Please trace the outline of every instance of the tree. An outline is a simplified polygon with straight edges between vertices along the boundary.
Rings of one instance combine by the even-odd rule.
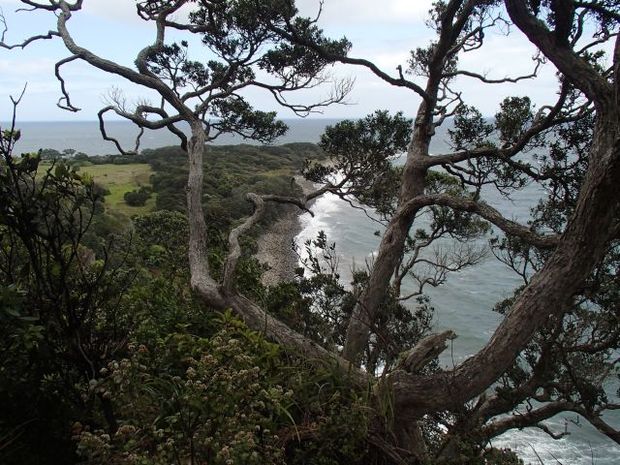
[[[74,446],[66,436],[66,419],[88,416],[98,407],[80,397],[80,387],[97,377],[99,370],[123,348],[132,323],[118,306],[132,278],[123,257],[116,254],[109,243],[101,244],[94,240],[91,249],[86,244],[92,233],[91,227],[97,215],[103,212],[101,190],[88,175],[82,175],[61,159],[44,166],[39,153],[14,156],[13,149],[22,134],[15,128],[15,112],[12,122],[0,130],[0,307],[0,334],[3,342],[0,363],[2,403],[0,429],[0,456],[5,463],[48,463],[47,451],[40,450],[24,450],[23,444],[52,445],[57,459],[69,461],[74,455]],[[110,430],[116,429],[116,419],[109,399],[99,396],[98,402]],[[21,98],[12,101],[15,110]]]
[[[131,191],[126,192],[123,197],[126,204],[130,206],[144,206],[151,195],[150,188],[143,186],[139,189],[135,189]]]
[[[343,356],[358,363],[375,322],[383,311],[380,303],[391,282],[397,281],[414,221],[424,207],[441,206],[460,213],[473,213],[500,228],[513,242],[507,249],[520,253],[522,275],[524,263],[536,261],[536,274],[527,276],[525,286],[510,303],[510,310],[486,347],[452,371],[425,377],[397,371],[391,373],[396,409],[406,422],[440,410],[462,411],[464,403],[478,396],[477,404],[468,410],[467,420],[454,422],[450,428],[456,437],[472,430],[478,422],[487,422],[492,416],[515,408],[521,402],[532,399],[549,403],[518,417],[492,422],[482,436],[509,428],[536,424],[561,410],[576,410],[616,442],[619,433],[601,418],[602,410],[618,408],[606,398],[603,380],[617,364],[610,349],[617,347],[617,301],[603,303],[586,290],[609,286],[615,279],[618,198],[612,187],[618,168],[618,53],[618,9],[610,2],[505,2],[511,20],[559,70],[558,100],[536,111],[527,98],[506,98],[493,123],[486,122],[474,108],[468,107],[453,87],[454,77],[466,76],[488,84],[517,81],[528,77],[497,79],[459,68],[459,56],[482,46],[485,32],[504,20],[496,2],[437,2],[430,18],[438,36],[435,43],[412,51],[409,72],[426,77],[426,87],[418,86],[401,72],[394,78],[366,60],[332,55],[291,27],[281,33],[328,59],[366,67],[390,84],[410,89],[422,98],[397,190],[391,194],[393,205],[371,274],[350,321]],[[503,192],[535,180],[548,188],[551,200],[540,207],[539,217],[530,228],[516,224],[482,202],[482,186],[491,185]],[[429,141],[448,116],[454,116],[454,127],[450,132],[454,153],[430,156]],[[433,192],[429,172],[440,167],[468,189],[452,193],[445,187]],[[537,151],[549,144],[550,135],[557,141],[551,144],[551,153],[540,170],[518,158],[518,154]],[[518,373],[522,379],[507,381],[508,389],[497,388],[494,397],[479,396],[500,377]],[[616,40],[611,66],[606,67],[595,47]],[[372,176],[394,179],[389,166],[376,164]],[[596,29],[591,38],[584,37],[586,28]],[[382,140],[369,130],[366,140]],[[522,350],[525,363],[513,364]],[[525,251],[536,250],[537,257],[530,260]],[[350,141],[345,138],[336,149],[344,149]],[[584,376],[574,374],[587,366]],[[444,451],[454,453],[447,441]],[[548,218],[551,211],[561,218]]]
[[[619,14],[614,1],[526,0],[486,0],[452,0],[435,2],[429,22],[437,37],[429,46],[412,50],[409,69],[394,76],[367,60],[349,57],[347,40],[326,40],[314,19],[299,18],[291,0],[251,1],[138,1],[138,15],[156,26],[156,40],[138,54],[135,70],[104,59],[77,45],[68,30],[69,21],[83,2],[21,0],[32,9],[56,13],[58,29],[16,45],[24,47],[36,40],[59,37],[72,55],[56,66],[63,94],[60,105],[75,110],[58,69],[67,63],[78,59],[159,93],[162,106],[141,105],[131,112],[120,95],[99,113],[103,137],[109,139],[102,115],[111,110],[146,129],[166,128],[179,136],[190,161],[187,197],[190,230],[189,255],[192,288],[214,309],[232,308],[249,326],[310,359],[330,361],[362,385],[372,383],[375,407],[389,397],[394,415],[387,420],[377,414],[369,430],[369,441],[394,462],[417,461],[433,456],[455,461],[464,447],[477,454],[491,438],[508,429],[534,425],[554,435],[541,421],[560,411],[576,411],[616,442],[619,434],[602,416],[602,411],[619,407],[605,396],[605,382],[616,364],[612,351],[618,347],[616,254],[619,200],[615,187],[620,171],[620,83]],[[266,142],[284,131],[273,115],[254,111],[237,91],[253,85],[271,92],[278,102],[302,114],[315,107],[288,104],[285,94],[315,84],[325,66],[334,61],[367,68],[390,85],[404,87],[421,99],[412,127],[403,117],[378,113],[359,123],[344,123],[327,132],[321,143],[344,176],[335,182],[329,166],[307,166],[306,175],[325,186],[301,199],[249,194],[255,212],[231,232],[221,282],[214,279],[208,263],[207,234],[202,203],[203,145],[227,130]],[[238,239],[260,219],[266,202],[291,203],[305,209],[308,201],[328,191],[376,208],[386,224],[379,252],[367,277],[363,281],[350,317],[341,355],[306,338],[244,296],[234,285],[235,268],[241,253]],[[525,284],[505,306],[506,316],[484,349],[452,370],[430,373],[423,368],[445,348],[451,332],[428,336],[403,355],[399,363],[378,379],[360,367],[377,322],[386,314],[385,300],[409,274],[423,286],[440,283],[447,272],[476,263],[481,252],[471,248],[444,250],[429,259],[419,252],[449,236],[464,242],[485,232],[488,221],[507,235],[495,251],[524,274]],[[506,98],[492,123],[467,104],[454,86],[456,77],[467,77],[491,85],[533,78],[543,57],[558,69],[558,94],[554,103],[535,109],[527,97]],[[486,32],[509,22],[520,29],[539,50],[531,76],[493,78],[459,67],[460,56],[483,46]],[[484,188],[490,186],[507,195],[529,182],[539,182],[550,191],[549,201],[541,204],[534,222],[528,226],[516,223],[483,202]],[[220,58],[204,64],[188,59],[188,42],[166,44],[164,35],[169,28],[197,35]],[[428,147],[436,129],[453,117],[451,154],[430,155]],[[520,156],[552,145],[549,156],[539,168]],[[406,164],[399,170],[388,159],[400,149],[407,149]],[[541,405],[516,416],[501,417],[533,399]],[[185,4],[194,7],[186,24],[171,19]],[[610,67],[596,48],[615,41]],[[431,215],[431,230],[413,228],[421,214]],[[253,66],[274,76],[278,84],[258,81]],[[346,92],[346,84],[318,106],[340,101]],[[447,434],[427,429],[429,422],[445,422]],[[175,126],[183,120],[191,126],[190,140]],[[421,86],[406,73],[425,79]],[[420,265],[430,265],[431,274],[420,271]],[[525,272],[525,263],[537,272]]]

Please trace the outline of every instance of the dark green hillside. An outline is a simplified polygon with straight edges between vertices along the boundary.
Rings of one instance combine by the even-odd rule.
[[[298,188],[292,181],[293,176],[301,170],[304,160],[310,158],[320,158],[324,156],[320,148],[314,144],[306,143],[293,143],[279,146],[233,145],[229,146],[208,146],[205,161],[205,172],[204,195],[206,212],[210,224],[225,228],[233,221],[251,213],[251,206],[245,199],[245,195],[249,192],[285,195],[298,194]],[[159,149],[145,150],[142,155],[151,166],[154,173],[152,180],[153,191],[157,194],[156,209],[161,210],[185,211],[185,187],[188,171],[186,154],[179,147],[165,147]],[[267,224],[273,220],[277,214],[276,209],[269,207],[262,224]]]

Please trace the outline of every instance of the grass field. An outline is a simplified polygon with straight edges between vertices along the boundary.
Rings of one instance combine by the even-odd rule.
[[[118,212],[128,217],[135,215],[143,214],[151,211],[155,203],[155,194],[153,194],[144,207],[133,207],[126,204],[123,197],[125,193],[141,187],[150,185],[150,177],[153,173],[149,164],[127,164],[123,165],[105,164],[103,165],[94,165],[81,167],[79,171],[92,175],[96,183],[104,187],[110,191],[110,194],[105,197],[106,210],[110,213]]]

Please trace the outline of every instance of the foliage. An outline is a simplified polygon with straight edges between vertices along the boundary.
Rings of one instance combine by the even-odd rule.
[[[344,193],[355,198],[363,204],[373,208],[380,214],[387,215],[392,211],[394,198],[398,195],[396,188],[399,171],[392,163],[396,157],[405,151],[411,136],[411,120],[404,117],[402,113],[398,113],[393,116],[386,111],[378,111],[357,121],[345,120],[327,128],[322,136],[320,146],[328,154],[329,165],[308,162],[304,168],[304,176],[313,182],[322,183],[330,182],[339,183],[346,182]],[[345,179],[335,181],[335,176],[339,175]]]
[[[501,379],[496,389],[503,396],[527,380],[532,372],[539,373],[547,400],[570,402],[585,408],[584,412],[592,411],[597,412],[611,401],[613,394],[609,386],[609,378],[600,374],[613,372],[617,363],[614,348],[620,344],[619,317],[617,313],[619,252],[617,241],[612,241],[602,262],[593,272],[571,306],[558,318],[550,319],[536,335],[514,365]],[[532,209],[531,225],[540,230],[562,231],[575,208],[579,187],[582,183],[588,164],[589,145],[592,141],[593,117],[589,115],[582,119],[555,127],[548,155],[541,156],[542,170],[551,177],[544,185],[549,194]],[[530,281],[533,273],[541,267],[548,255],[548,251],[538,249],[522,241],[494,239],[494,254],[521,276],[525,285]],[[503,313],[523,290],[520,286],[513,296],[497,305],[496,310]],[[547,360],[556,360],[553,365]]]
[[[125,193],[123,197],[126,204],[130,206],[144,206],[151,195],[151,189],[147,187],[143,186],[138,189],[133,190]]]
[[[248,192],[277,194],[286,196],[297,195],[299,191],[293,179],[306,158],[321,158],[325,155],[316,145],[308,143],[293,143],[277,146],[253,146],[249,145],[223,146],[208,146],[204,170],[204,203],[208,225],[215,244],[220,240],[218,236],[230,229],[234,223],[252,212],[252,206],[245,197]],[[186,155],[178,148],[168,147],[143,152],[155,174],[152,179],[153,190],[157,195],[156,208],[161,210],[186,211],[185,188],[188,170]],[[259,229],[276,221],[282,212],[281,208],[269,205],[260,224]]]
[[[0,427],[0,455],[4,463],[75,463],[74,450],[90,463],[170,463],[191,455],[215,463],[325,463],[355,462],[364,458],[367,415],[365,393],[355,389],[329,366],[320,370],[284,353],[228,314],[217,317],[188,291],[187,250],[188,221],[181,212],[160,211],[134,218],[132,234],[116,237],[117,249],[99,248],[108,241],[89,229],[104,212],[99,206],[101,192],[93,178],[60,161],[41,172],[39,158],[30,154],[18,159],[6,152],[1,181],[7,203],[3,204],[0,312],[0,332],[3,342],[0,363],[0,390],[9,403],[3,403]],[[259,284],[261,270],[252,259],[243,259],[238,271],[238,285],[255,286],[257,294],[265,292]],[[20,207],[20,194],[28,194],[26,208]],[[43,450],[31,447],[40,440],[49,445]],[[90,250],[81,242],[91,241],[98,246]],[[287,149],[272,148],[273,153],[289,153]],[[22,238],[15,232],[28,231]],[[57,450],[53,457],[45,450]]]
[[[272,384],[264,376],[263,370],[277,354],[277,348],[261,341],[251,334],[244,334],[234,327],[225,327],[211,338],[203,339],[184,334],[170,334],[161,343],[151,347],[143,345],[130,347],[128,358],[109,363],[102,373],[105,377],[97,384],[90,386],[90,392],[101,392],[112,399],[121,411],[133,411],[132,415],[122,423],[113,438],[105,433],[80,431],[78,453],[88,459],[89,463],[149,463],[160,464],[210,463],[219,464],[246,463],[251,464],[282,463],[282,452],[277,434],[277,414],[292,396],[292,392],[284,392],[281,386]]]
[[[87,387],[89,395],[100,394],[113,400],[121,411],[131,411],[114,435],[78,423],[73,427],[78,443],[78,453],[92,463],[132,464],[137,463],[285,463],[305,463],[310,458],[317,464],[341,463],[342,459],[351,460],[364,452],[365,413],[358,404],[363,400],[352,394],[346,394],[346,384],[326,372],[309,372],[310,367],[282,366],[284,360],[278,346],[268,342],[227,313],[215,321],[216,331],[207,339],[184,333],[170,333],[162,339],[144,344],[132,344],[126,359],[110,362],[101,372],[103,378]],[[342,423],[343,415],[349,417],[352,422]]]
[[[305,250],[302,256],[302,267],[297,270],[297,277],[293,282],[280,284],[270,289],[265,299],[266,308],[274,315],[301,333],[325,346],[334,348],[343,344],[349,319],[357,298],[368,278],[368,273],[363,270],[354,271],[350,285],[345,287],[340,278],[339,267],[335,244],[329,242],[325,234],[322,230],[314,240],[309,240],[304,244]],[[372,330],[372,340],[365,349],[363,361],[368,370],[374,373],[388,369],[394,365],[400,353],[407,349],[413,341],[417,341],[427,334],[430,328],[433,310],[427,298],[420,297],[413,309],[404,306],[394,292],[389,292],[382,303],[384,316],[376,322]]]
[[[2,321],[0,327],[2,339],[8,342],[2,358],[2,380],[0,388],[2,392],[2,435],[13,439],[3,452],[5,463],[47,463],[53,459],[71,461],[72,448],[67,436],[66,420],[73,415],[88,416],[91,408],[83,403],[75,386],[79,383],[94,376],[99,365],[118,350],[127,332],[128,321],[119,311],[117,304],[132,277],[129,269],[121,270],[123,256],[112,257],[110,246],[96,251],[85,246],[93,219],[102,212],[100,191],[90,176],[79,174],[77,170],[59,160],[42,170],[38,154],[25,154],[20,158],[13,157],[11,140],[17,132],[4,132],[0,168],[0,193],[3,200],[0,206],[0,278]],[[38,440],[57,449],[57,458],[52,458],[42,450],[23,446]]]
[[[202,461],[307,461],[309,455],[319,463],[369,461],[362,439],[372,442],[384,461],[422,463],[434,457],[448,463],[519,462],[513,455],[487,448],[490,439],[510,429],[533,425],[558,438],[542,421],[561,411],[577,412],[618,443],[618,433],[602,415],[620,406],[610,401],[606,383],[617,369],[618,169],[618,55],[609,66],[601,49],[618,35],[619,16],[612,1],[439,0],[432,5],[427,25],[436,33],[428,45],[411,51],[408,70],[384,71],[368,60],[348,57],[350,41],[326,39],[316,20],[300,17],[292,0],[137,1],[137,15],[157,26],[156,40],[139,51],[133,67],[116,63],[78,45],[66,24],[82,9],[82,1],[42,4],[26,0],[27,11],[48,10],[57,28],[14,45],[0,44],[8,49],[59,36],[71,55],[57,63],[56,75],[61,84],[60,106],[76,112],[59,69],[78,60],[156,92],[162,101],[156,107],[143,100],[131,108],[119,92],[99,114],[103,137],[120,144],[106,134],[104,115],[111,111],[145,129],[166,128],[180,138],[183,162],[152,180],[165,209],[183,211],[180,200],[187,196],[191,280],[182,273],[158,243],[143,233],[138,250],[126,239],[119,242],[135,262],[135,270],[103,246],[93,247],[94,261],[84,259],[82,212],[87,211],[87,225],[98,211],[91,182],[60,162],[41,184],[36,174],[37,157],[27,156],[17,164],[5,148],[7,194],[36,192],[25,204],[21,194],[2,212],[5,287],[16,334],[29,343],[9,346],[17,359],[46,343],[46,351],[34,358],[57,363],[49,376],[32,375],[52,401],[64,380],[74,394],[78,385],[91,387],[82,399],[49,409],[63,419],[78,411],[89,423],[78,425],[82,453],[92,461]],[[279,104],[301,115],[343,99],[350,85],[340,82],[327,100],[309,105],[290,104],[286,93],[325,83],[325,67],[338,62],[364,67],[386,82],[411,91],[420,102],[414,122],[380,111],[359,122],[343,122],[328,130],[321,143],[333,164],[305,164],[305,174],[325,191],[374,210],[385,229],[372,268],[355,274],[351,292],[339,284],[332,248],[323,235],[314,243],[329,266],[310,254],[305,264],[313,273],[268,292],[259,283],[261,267],[249,255],[254,245],[252,235],[238,239],[255,225],[265,202],[289,202],[303,207],[312,196],[301,197],[284,172],[236,175],[204,162],[204,145],[226,132],[269,143],[287,131],[274,112],[255,111],[246,98],[246,88],[257,87],[272,94]],[[488,220],[508,236],[494,241],[495,251],[523,277],[524,286],[502,309],[511,308],[485,348],[451,370],[438,370],[433,360],[446,348],[450,332],[426,336],[429,319],[424,287],[441,285],[449,273],[477,264],[485,251],[471,243],[489,231]],[[491,31],[502,32],[513,22],[539,50],[532,75],[496,79],[462,67],[464,54],[482,48]],[[506,97],[491,123],[465,101],[457,76],[491,84],[512,83],[535,77],[545,58],[559,70],[557,99],[536,109],[528,97]],[[517,223],[483,201],[488,188],[506,197],[534,181],[550,191],[549,201],[542,201],[529,226]],[[224,314],[223,323],[244,334],[245,349],[209,324],[196,324],[201,311],[232,309],[256,329],[302,353],[302,362],[263,343],[255,354],[252,344],[262,338]],[[211,55],[204,63],[191,59],[189,41],[165,42],[169,31],[196,35]],[[430,154],[430,142],[449,117],[454,117],[450,154]],[[157,280],[136,283],[132,296],[154,296],[144,304],[122,298],[111,305],[111,293],[122,297],[130,274]],[[302,382],[282,377],[289,356],[294,370],[311,363],[323,371],[316,377],[301,369]],[[137,408],[132,419],[119,418],[111,400]],[[337,416],[356,425],[352,441],[344,437]],[[200,306],[175,285],[188,285],[204,299]],[[23,318],[23,309],[32,309],[43,338]],[[407,276],[419,284],[411,295],[402,295],[402,282]],[[136,354],[122,354],[129,339],[143,340]],[[421,311],[412,315],[401,302],[416,297]],[[3,133],[3,149],[20,136],[12,130]],[[123,439],[127,432],[143,441],[133,458],[133,438]],[[392,369],[399,351],[416,342],[399,363]],[[360,364],[369,371],[373,389],[363,393],[367,378]],[[9,425],[8,438],[19,434],[23,425]],[[391,163],[404,150],[408,151],[400,166]],[[246,416],[232,420],[230,409],[241,410]],[[203,165],[219,178],[203,178]],[[264,301],[276,322],[255,302]],[[188,122],[191,139],[177,126]],[[185,194],[179,180],[189,175]],[[216,389],[204,399],[203,386]],[[356,381],[347,396],[348,376]],[[245,197],[247,185],[259,195]],[[344,406],[353,406],[352,415],[343,415]],[[115,273],[104,272],[108,264],[116,265]],[[313,393],[302,395],[307,380]],[[362,405],[373,405],[367,418]],[[543,166],[530,162],[535,153]],[[183,6],[193,7],[179,19]],[[293,422],[294,435],[283,424]]]

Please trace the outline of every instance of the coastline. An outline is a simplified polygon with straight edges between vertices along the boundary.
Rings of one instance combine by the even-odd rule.
[[[269,269],[263,273],[262,281],[265,286],[274,286],[281,282],[292,280],[294,276],[294,270],[298,265],[298,258],[293,249],[293,243],[296,237],[302,230],[299,218],[303,212],[295,205],[284,205],[285,212],[282,217],[269,228],[257,241],[258,251],[254,256],[260,262],[268,265]],[[313,183],[305,179],[300,175],[296,175],[294,178],[297,185],[301,188],[304,196],[315,189]]]

